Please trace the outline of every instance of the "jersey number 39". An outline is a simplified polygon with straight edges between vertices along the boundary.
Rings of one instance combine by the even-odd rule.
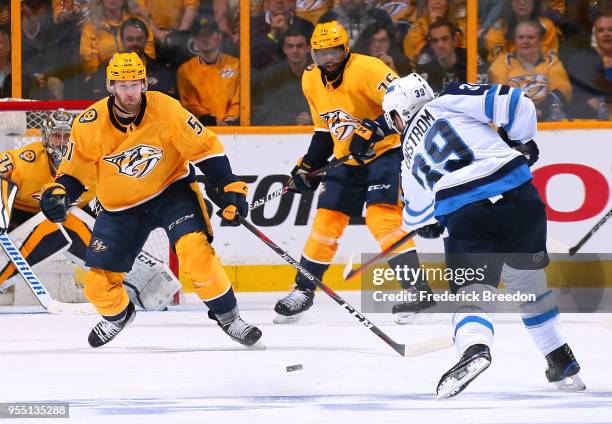
[[[458,135],[447,120],[437,120],[427,132],[424,141],[424,148],[427,154],[429,161],[420,153],[415,156],[412,166],[411,172],[420,185],[424,188],[426,183],[429,189],[433,189],[434,184],[441,178],[443,174],[437,170],[433,170],[431,164],[439,164],[445,162],[443,169],[449,172],[455,171],[471,163],[474,159],[473,153]],[[440,140],[444,143],[441,149],[435,141],[436,139]]]

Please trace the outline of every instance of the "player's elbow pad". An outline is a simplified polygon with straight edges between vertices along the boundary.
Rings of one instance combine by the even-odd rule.
[[[222,155],[206,159],[196,164],[196,165],[205,175],[209,183],[216,187],[218,186],[220,181],[224,180],[227,176],[233,174],[229,160],[226,155]]]
[[[76,178],[72,176],[67,174],[63,174],[56,178],[55,182],[64,186],[68,198],[70,203],[75,203],[86,190],[85,186]]]

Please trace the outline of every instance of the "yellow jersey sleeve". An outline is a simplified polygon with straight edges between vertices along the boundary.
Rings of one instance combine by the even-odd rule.
[[[191,162],[198,162],[214,156],[220,156],[225,154],[224,148],[218,137],[214,133],[203,126],[194,115],[180,105],[178,101],[168,98],[170,102],[168,106],[169,116],[173,116],[173,122],[176,122],[177,130],[175,144],[178,151],[183,155],[185,159]]]
[[[565,96],[567,102],[571,101],[572,93],[572,88],[569,79],[568,75],[562,64],[556,56],[552,56],[552,62],[550,67],[548,77],[549,87],[549,91],[558,90]]]
[[[489,82],[491,83],[506,84],[508,80],[508,68],[507,63],[508,57],[506,53],[497,57],[493,62],[490,67],[488,72],[489,78]]]

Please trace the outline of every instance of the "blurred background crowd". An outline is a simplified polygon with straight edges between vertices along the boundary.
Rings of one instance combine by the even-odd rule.
[[[437,93],[451,82],[466,80],[467,56],[467,0],[250,0],[250,27],[248,40],[241,39],[239,0],[21,0],[21,64],[22,98],[42,100],[97,99],[106,96],[105,67],[113,52],[136,51],[147,65],[149,89],[161,91],[176,98],[206,125],[237,125],[240,121],[240,102],[250,102],[250,124],[255,125],[308,125],[312,123],[307,103],[302,94],[300,80],[304,69],[311,64],[309,39],[316,23],[335,19],[344,25],[349,34],[351,52],[376,56],[401,76],[414,72],[421,74]],[[609,120],[612,108],[612,0],[478,0],[478,18],[477,80],[481,83],[502,83],[521,88],[534,101],[541,121],[589,119]],[[11,45],[10,0],[0,0],[0,96],[11,97]],[[240,98],[240,60],[249,60],[250,97]],[[249,58],[240,57],[240,42],[249,44]]]

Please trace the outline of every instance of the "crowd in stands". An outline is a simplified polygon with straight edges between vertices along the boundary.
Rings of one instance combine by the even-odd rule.
[[[105,67],[114,52],[136,51],[146,64],[150,90],[158,90],[176,98],[206,125],[238,125],[240,121],[240,56],[240,0],[21,0],[22,97],[39,100],[94,99],[106,96]],[[313,122],[300,86],[302,73],[312,63],[309,39],[317,22],[338,20],[349,33],[351,52],[377,57],[401,76],[415,71],[427,79],[434,90],[440,93],[449,83],[467,80],[467,0],[250,0],[250,87],[251,123],[255,125],[308,125]],[[502,83],[521,88],[535,103],[540,121],[556,121],[567,119],[610,119],[612,108],[612,0],[478,0],[478,28],[477,79],[479,83]],[[10,0],[0,0],[0,97],[11,97]]]

